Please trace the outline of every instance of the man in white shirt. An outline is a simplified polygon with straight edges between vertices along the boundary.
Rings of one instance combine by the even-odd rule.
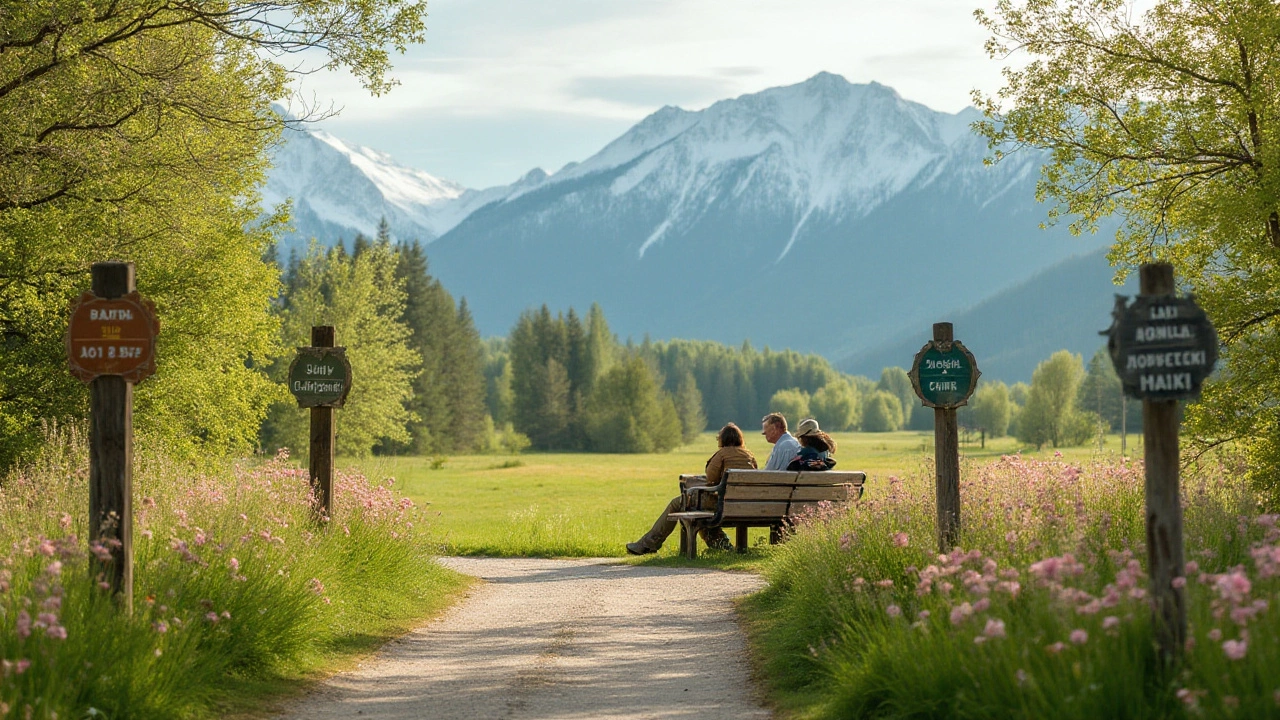
[[[775,446],[763,469],[784,471],[799,452],[800,448],[799,442],[788,431],[787,422],[784,416],[779,413],[771,413],[762,418],[762,433],[767,441]]]

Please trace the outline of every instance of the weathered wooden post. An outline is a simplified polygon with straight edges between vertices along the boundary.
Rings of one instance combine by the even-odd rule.
[[[1126,395],[1143,400],[1147,548],[1154,623],[1161,657],[1168,660],[1182,652],[1186,635],[1186,615],[1184,581],[1184,558],[1179,481],[1179,433],[1178,400],[1198,397],[1203,380],[1211,373],[1217,358],[1217,335],[1210,321],[1191,297],[1180,298],[1176,295],[1172,265],[1154,262],[1140,267],[1140,294],[1132,305],[1126,305],[1127,298],[1119,297],[1107,345]]]
[[[302,408],[310,408],[310,442],[309,475],[315,501],[317,517],[323,520],[331,517],[335,432],[334,409],[342,407],[350,389],[351,369],[345,354],[345,348],[335,346],[335,334],[333,326],[312,326],[311,347],[300,347],[288,371],[289,388]]]
[[[91,267],[91,292],[83,293],[73,305],[66,340],[69,367],[73,375],[90,385],[90,437],[89,540],[101,543],[110,555],[105,561],[92,556],[90,567],[94,578],[101,577],[125,610],[132,610],[132,442],[133,386],[155,372],[155,338],[160,328],[152,304],[136,293],[134,264],[122,262],[99,262]]]
[[[934,407],[936,494],[939,553],[947,553],[959,543],[960,529],[959,457],[957,408],[965,405],[972,394],[981,373],[972,354],[958,341],[954,340],[952,323],[943,322],[933,324],[933,338],[916,355],[909,375],[915,392],[925,406]]]

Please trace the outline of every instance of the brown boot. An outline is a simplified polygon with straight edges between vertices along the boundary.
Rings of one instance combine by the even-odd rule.
[[[626,544],[626,549],[629,554],[638,556],[648,554],[656,553],[657,550],[648,546],[642,541],[631,542]]]

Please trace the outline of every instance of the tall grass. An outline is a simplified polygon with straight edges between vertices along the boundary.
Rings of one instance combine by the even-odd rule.
[[[41,462],[10,475],[0,483],[0,718],[184,718],[217,714],[232,697],[261,684],[264,678],[297,676],[346,650],[363,647],[444,602],[462,580],[431,561],[418,511],[386,483],[376,484],[359,475],[339,473],[335,481],[333,518],[324,523],[314,521],[306,472],[289,465],[284,454],[261,465],[200,473],[162,460],[140,461],[135,484],[135,601],[130,615],[120,611],[97,577],[90,577],[89,556],[104,549],[86,539],[87,467],[81,455],[64,449],[82,444],[55,438]]]
[[[889,481],[888,488],[849,510],[830,508],[806,517],[764,566],[771,587],[748,604],[756,645],[780,700],[804,718],[1065,718],[1280,717],[1280,538],[1275,515],[1260,515],[1238,468],[1225,464],[1199,470],[1184,480],[1189,636],[1183,661],[1168,667],[1157,661],[1147,593],[1141,464],[1101,460],[1080,465],[1011,456],[985,465],[965,464],[962,489],[963,549],[937,556],[931,470]]]

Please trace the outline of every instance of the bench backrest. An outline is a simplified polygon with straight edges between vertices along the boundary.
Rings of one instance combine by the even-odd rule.
[[[809,508],[815,508],[821,502],[841,503],[859,499],[866,475],[859,471],[831,471],[809,472],[750,470],[726,470],[723,522],[735,519],[784,518],[800,514]]]

